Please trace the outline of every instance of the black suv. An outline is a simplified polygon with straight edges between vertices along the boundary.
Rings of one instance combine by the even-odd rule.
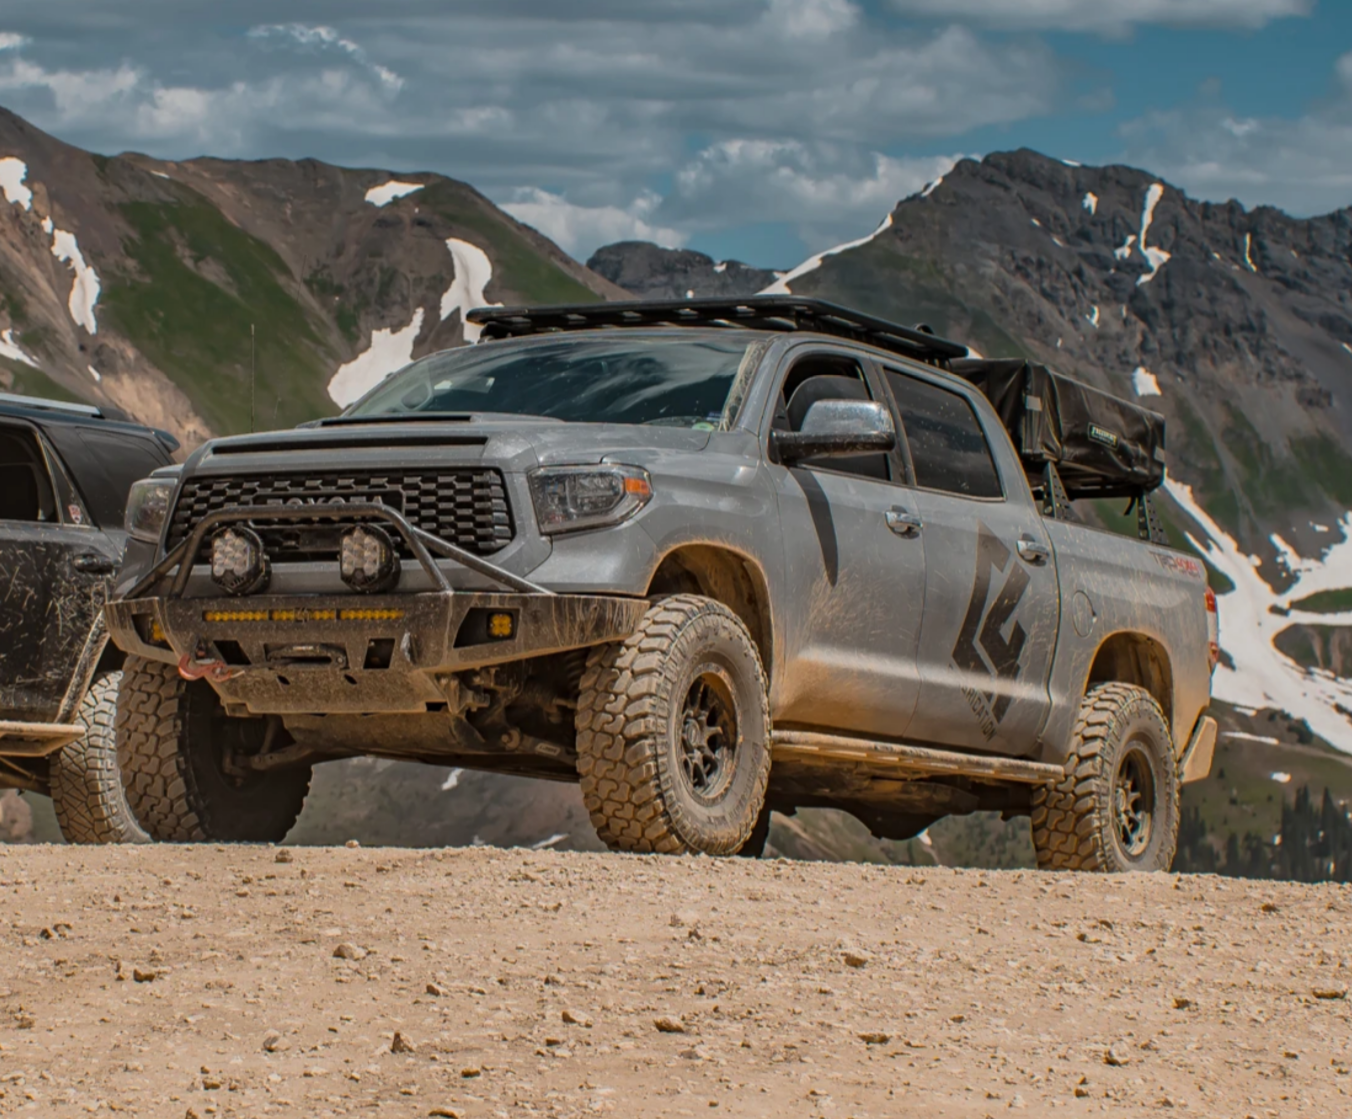
[[[123,654],[109,642],[102,612],[108,584],[125,548],[124,511],[131,483],[170,463],[179,442],[167,433],[136,424],[112,409],[0,393],[0,788],[16,788],[50,795],[65,839],[82,843],[145,841],[146,836],[128,809],[117,762],[113,723]]]

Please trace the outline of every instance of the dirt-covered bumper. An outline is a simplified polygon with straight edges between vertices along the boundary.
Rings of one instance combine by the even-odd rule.
[[[442,591],[409,595],[251,596],[244,598],[144,598],[117,600],[106,607],[112,640],[126,652],[178,665],[184,676],[207,678],[233,714],[366,714],[421,713],[455,701],[455,673],[623,639],[634,631],[648,604],[641,599],[607,596]]]

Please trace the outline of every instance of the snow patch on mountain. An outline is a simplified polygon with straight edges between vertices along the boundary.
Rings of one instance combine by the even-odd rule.
[[[826,257],[835,255],[864,245],[870,242],[892,226],[892,216],[890,212],[874,232],[862,238],[839,245],[822,253],[811,257],[790,271],[779,276],[775,282],[758,293],[762,295],[791,295],[790,283],[820,267]]]
[[[1252,244],[1252,235],[1246,232],[1244,240],[1244,257],[1247,269],[1256,274],[1257,270],[1253,261],[1251,252]]]
[[[1114,250],[1114,256],[1119,260],[1125,260],[1129,258],[1136,240],[1136,234],[1129,234],[1125,242],[1118,249]]]
[[[34,368],[39,368],[37,362],[24,351],[13,338],[12,328],[8,328],[0,332],[0,356],[28,365]]]
[[[1148,189],[1143,210],[1139,243],[1141,251],[1151,265],[1151,272],[1137,279],[1138,286],[1146,284],[1153,279],[1163,265],[1171,259],[1171,254],[1163,249],[1147,247],[1147,239],[1155,209],[1163,195],[1164,189],[1162,183],[1154,183]]]
[[[0,188],[8,202],[22,206],[24,210],[31,210],[32,202],[32,191],[24,182],[27,176],[27,166],[25,162],[15,157],[0,158]]]
[[[713,267],[713,272],[721,274],[726,272],[728,266],[726,261],[716,263]]]
[[[1281,564],[1296,581],[1280,594],[1259,575],[1260,561],[1241,552],[1236,542],[1201,508],[1189,486],[1166,477],[1164,490],[1194,520],[1200,535],[1187,534],[1192,546],[1233,584],[1234,590],[1218,597],[1219,641],[1230,662],[1217,666],[1211,691],[1218,700],[1247,707],[1271,707],[1305,719],[1312,731],[1342,751],[1352,753],[1352,719],[1339,711],[1352,711],[1352,682],[1325,671],[1306,669],[1276,648],[1277,635],[1292,625],[1352,626],[1352,611],[1320,614],[1291,609],[1291,603],[1321,591],[1352,587],[1352,512],[1348,512],[1339,525],[1343,537],[1316,557],[1300,558],[1277,536],[1272,537],[1283,557]]]
[[[100,294],[100,281],[95,271],[85,260],[74,233],[56,228],[53,232],[52,254],[59,260],[69,264],[76,275],[68,301],[69,311],[73,321],[84,328],[92,335],[98,333],[94,309]]]
[[[484,251],[475,245],[450,237],[446,242],[454,262],[454,279],[441,299],[440,316],[443,321],[457,310],[461,313],[463,335],[466,342],[475,343],[480,339],[481,327],[465,320],[465,312],[478,307],[501,304],[486,304],[484,290],[492,278],[492,265]]]
[[[1132,377],[1133,388],[1137,396],[1141,397],[1148,396],[1158,396],[1162,395],[1156,376],[1142,366],[1138,366],[1133,372]]]
[[[1098,328],[1100,319],[1100,310],[1098,306],[1094,305],[1090,314],[1084,317],[1096,328]]]
[[[359,399],[390,375],[411,362],[414,345],[424,322],[424,309],[418,308],[407,326],[399,330],[382,328],[373,331],[370,347],[352,360],[340,366],[328,386],[329,396],[341,407],[346,407]]]
[[[365,201],[379,207],[383,207],[392,201],[422,189],[426,184],[391,180],[383,184],[368,189],[365,194]]]
[[[941,175],[926,185],[920,193],[921,198],[929,197],[938,187],[944,180],[944,176]]]
[[[1352,354],[1352,346],[1345,342],[1341,344],[1343,349],[1347,351],[1350,354]]]
[[[1082,207],[1093,215],[1096,215],[1099,198],[1094,192],[1087,192],[1082,199]]]

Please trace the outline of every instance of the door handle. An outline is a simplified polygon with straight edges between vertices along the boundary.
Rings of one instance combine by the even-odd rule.
[[[113,573],[115,565],[113,560],[105,556],[95,553],[88,553],[75,556],[72,562],[76,570],[87,574],[104,575]]]
[[[909,538],[919,535],[923,524],[919,517],[903,509],[894,508],[886,511],[885,518],[888,528],[894,533],[900,536]]]
[[[1049,550],[1046,546],[1026,534],[1017,541],[1017,547],[1020,557],[1031,564],[1040,565],[1046,562],[1050,555]]]

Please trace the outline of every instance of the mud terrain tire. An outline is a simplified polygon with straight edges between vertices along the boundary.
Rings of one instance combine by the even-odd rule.
[[[135,818],[127,799],[117,752],[114,721],[121,673],[112,671],[96,676],[74,718],[85,730],[84,737],[61,748],[50,759],[49,786],[55,813],[63,837],[71,844],[147,843],[151,839]]]
[[[1177,845],[1180,787],[1168,724],[1157,701],[1142,688],[1120,683],[1107,683],[1093,687],[1082,701],[1062,781],[1034,791],[1031,819],[1033,841],[1040,869],[1100,872],[1163,871],[1170,867]]]
[[[583,798],[599,837],[612,849],[634,852],[736,854],[750,839],[764,803],[770,767],[770,724],[766,679],[757,650],[741,620],[721,603],[695,595],[677,595],[655,602],[629,639],[592,650],[582,679],[576,720],[578,767]]]
[[[124,666],[117,715],[117,739],[129,804],[153,839],[170,842],[275,842],[281,840],[295,823],[308,792],[311,768],[301,767],[235,779],[225,773],[220,763],[225,746],[248,747],[250,736],[263,734],[263,720],[226,718],[214,691],[205,681],[185,682],[172,665],[129,655]]]

